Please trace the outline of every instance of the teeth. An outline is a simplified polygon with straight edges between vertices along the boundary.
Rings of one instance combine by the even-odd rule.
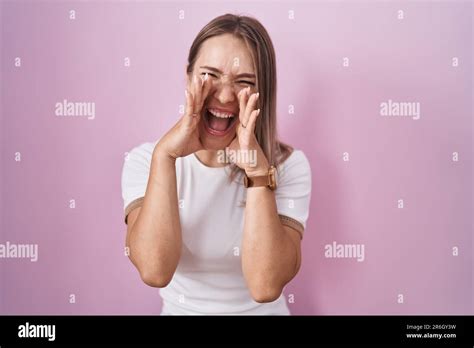
[[[208,109],[209,112],[213,115],[220,118],[230,118],[234,117],[234,114],[230,113],[220,112],[212,109]]]

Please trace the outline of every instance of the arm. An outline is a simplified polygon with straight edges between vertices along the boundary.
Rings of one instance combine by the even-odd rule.
[[[295,276],[299,269],[301,261],[300,238],[299,232],[291,227],[283,226],[278,215],[275,197],[275,193],[266,187],[252,187],[247,189],[247,194],[242,251],[242,265],[243,273],[252,296],[258,302],[270,302],[276,300],[280,295],[284,286]],[[257,141],[254,133],[256,120],[259,114],[259,109],[255,110],[259,94],[257,93],[250,95],[250,89],[239,92],[240,114],[240,123],[237,129],[237,137],[229,147],[247,151],[257,151],[257,164],[253,167],[248,163],[235,163],[250,176],[256,176],[268,174],[269,163]]]
[[[170,282],[179,261],[182,241],[178,207],[175,160],[154,150],[150,171],[149,179],[142,207],[136,208],[129,214],[126,243],[130,251],[130,259],[138,270],[142,279],[147,285],[155,287],[164,287]]]
[[[265,187],[248,188],[245,215],[242,260],[243,272],[253,298],[258,302],[270,302],[276,300],[280,295],[284,287],[297,273],[301,264],[300,236],[299,232],[292,228],[281,224],[277,211],[274,192]]]
[[[142,206],[133,210],[129,213],[126,244],[129,249],[130,259],[139,271],[141,277],[146,284],[155,287],[165,287],[171,280],[179,262],[182,243],[182,238],[178,204],[176,170],[175,163],[177,158],[185,156],[202,148],[197,127],[203,102],[211,86],[209,79],[202,82],[196,77],[187,86],[191,91],[186,90],[186,107],[185,114],[164,136],[156,146],[153,152],[147,186]]]

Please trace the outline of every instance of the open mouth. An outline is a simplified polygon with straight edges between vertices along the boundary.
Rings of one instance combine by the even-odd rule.
[[[207,132],[213,135],[220,136],[226,135],[231,130],[237,119],[237,118],[235,113],[225,112],[212,108],[206,108],[204,114],[204,125]]]

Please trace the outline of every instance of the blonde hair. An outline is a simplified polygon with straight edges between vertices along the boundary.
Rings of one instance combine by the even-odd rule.
[[[253,59],[257,83],[257,89],[260,93],[258,102],[261,112],[257,119],[255,129],[255,136],[270,165],[277,166],[286,160],[293,150],[290,146],[279,141],[277,135],[276,104],[277,79],[276,74],[276,61],[274,47],[267,31],[259,21],[251,17],[240,15],[226,14],[215,18],[202,28],[192,43],[188,57],[187,73],[191,74],[201,46],[208,38],[224,34],[231,34],[243,40],[249,49]],[[230,176],[232,180],[241,170],[237,166],[233,165]]]

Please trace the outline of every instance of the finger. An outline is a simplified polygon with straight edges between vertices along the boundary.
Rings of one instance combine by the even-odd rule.
[[[192,124],[193,118],[193,103],[194,105],[193,99],[193,95],[186,89],[185,88],[186,104],[185,109],[185,113],[183,118],[188,125]]]
[[[249,121],[251,114],[256,108],[257,102],[259,95],[259,93],[253,93],[249,98],[244,114],[244,125],[248,125],[247,124]]]
[[[249,87],[242,89],[239,93],[238,98],[239,96],[239,119],[241,124],[245,126],[247,124],[245,123],[244,122],[244,116],[248,99],[249,91],[250,87]]]
[[[206,72],[206,74],[202,79],[202,86],[201,99],[199,102],[198,109],[199,111],[198,112],[200,113],[207,98],[209,94],[212,84],[211,80],[208,78],[208,74]]]
[[[254,132],[256,124],[257,117],[258,117],[260,113],[260,109],[259,109],[252,111],[249,117],[248,124],[247,122],[246,128],[249,132],[251,134]]]
[[[197,75],[193,75],[193,79],[194,99],[194,113],[197,115],[200,111],[199,106],[201,102],[202,88],[201,80]]]

